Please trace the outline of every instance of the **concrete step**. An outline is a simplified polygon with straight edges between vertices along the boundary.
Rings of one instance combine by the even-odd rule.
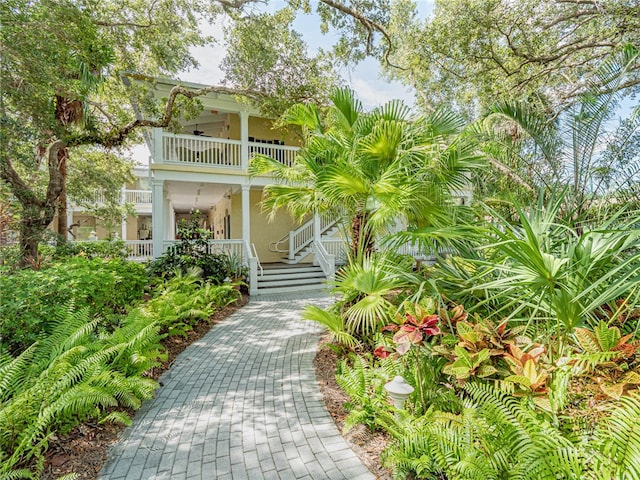
[[[311,284],[309,285],[296,285],[292,286],[272,287],[266,287],[268,288],[260,287],[259,286],[257,295],[265,295],[277,293],[291,293],[305,291],[321,291],[329,289],[325,284]]]
[[[285,267],[287,266],[275,267],[263,267],[264,276],[279,275],[290,275],[304,273],[318,273],[323,274],[322,270],[319,266],[307,265],[301,266],[299,263],[297,266]]]
[[[265,272],[263,276],[258,278],[259,281],[267,280],[269,281],[279,279],[287,279],[294,280],[298,279],[315,278],[325,278],[325,274],[321,271],[313,271],[301,272],[295,271],[297,272],[285,273],[269,273]]]
[[[323,275],[321,276],[316,276],[309,278],[301,278],[279,277],[279,279],[267,279],[269,280],[260,279],[258,282],[258,289],[268,287],[283,286],[287,286],[296,287],[301,285],[322,284],[327,278]]]
[[[258,294],[277,293],[288,293],[302,291],[319,291],[327,288],[326,283],[326,277],[321,268],[310,264],[294,265],[273,264],[264,266],[263,275],[258,278],[257,286]]]

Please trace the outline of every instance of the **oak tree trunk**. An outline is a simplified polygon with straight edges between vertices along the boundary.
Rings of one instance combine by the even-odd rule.
[[[59,173],[60,171],[62,189],[57,201],[57,212],[58,216],[57,221],[57,230],[60,237],[59,237],[58,241],[65,243],[67,240],[67,231],[68,227],[67,220],[67,203],[66,188],[67,168],[68,148],[62,148],[58,153]]]

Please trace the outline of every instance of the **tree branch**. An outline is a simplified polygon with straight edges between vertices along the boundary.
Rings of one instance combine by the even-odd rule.
[[[371,20],[356,10],[343,4],[337,2],[333,0],[320,0],[320,2],[353,18],[363,26],[368,31],[367,50],[368,52],[373,38],[372,34],[376,32],[380,33],[384,38],[387,45],[384,55],[385,62],[391,67],[403,70],[408,70],[408,68],[393,64],[389,58],[393,48],[393,44],[391,38],[384,27],[378,23]]]
[[[163,128],[168,126],[172,119],[174,106],[178,96],[183,96],[187,98],[193,98],[205,95],[209,93],[220,93],[230,95],[238,95],[254,99],[264,98],[264,95],[259,92],[251,90],[241,90],[217,86],[211,86],[198,89],[192,89],[179,85],[175,85],[170,91],[164,109],[163,113],[158,120],[142,119],[136,119],[120,127],[114,128],[102,133],[83,134],[67,139],[67,146],[76,146],[90,144],[95,144],[110,148],[122,145],[130,134],[136,129],[145,127],[150,128]]]

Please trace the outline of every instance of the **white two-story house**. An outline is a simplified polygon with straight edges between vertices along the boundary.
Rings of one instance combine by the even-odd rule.
[[[149,170],[136,172],[137,183],[123,188],[123,199],[134,204],[137,215],[123,221],[120,235],[126,242],[133,258],[141,259],[161,256],[176,240],[178,222],[196,210],[201,213],[202,227],[212,232],[209,247],[211,253],[222,252],[239,257],[249,268],[250,294],[322,288],[324,280],[333,277],[336,264],[344,260],[345,245],[334,220],[310,216],[301,226],[285,212],[280,210],[272,222],[261,208],[263,189],[274,181],[270,176],[249,177],[248,170],[250,160],[255,153],[265,154],[287,165],[292,165],[301,140],[297,132],[273,128],[274,120],[265,118],[249,106],[238,102],[233,96],[220,93],[210,93],[200,98],[203,108],[197,119],[182,122],[180,131],[175,133],[159,128],[153,129],[147,137],[147,145],[150,151]],[[177,81],[157,79],[155,85],[157,97],[166,97]],[[81,218],[81,212],[72,212],[68,224],[79,223],[89,228],[90,220]],[[470,202],[471,191],[459,193],[460,201]],[[180,82],[184,86],[198,89],[205,86]],[[85,227],[80,239],[89,231]]]

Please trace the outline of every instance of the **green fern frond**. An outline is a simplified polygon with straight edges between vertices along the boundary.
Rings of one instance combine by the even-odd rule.
[[[116,411],[110,413],[103,418],[100,423],[108,423],[106,422],[114,423],[118,423],[129,427],[132,423],[132,421],[128,414],[124,412]]]
[[[598,429],[596,433],[596,448],[604,455],[599,458],[599,468],[605,468],[615,472],[615,478],[624,479],[640,479],[640,393],[621,398],[620,404],[612,411],[611,415]]]
[[[14,359],[9,354],[3,354],[0,360],[1,364],[0,369],[0,405],[7,400],[17,392],[19,392],[23,389],[25,384],[29,379],[27,375],[28,370],[27,366],[32,362],[38,344],[34,344]]]
[[[17,469],[5,472],[0,472],[0,480],[12,480],[33,479],[34,477],[34,473],[27,469]]]

